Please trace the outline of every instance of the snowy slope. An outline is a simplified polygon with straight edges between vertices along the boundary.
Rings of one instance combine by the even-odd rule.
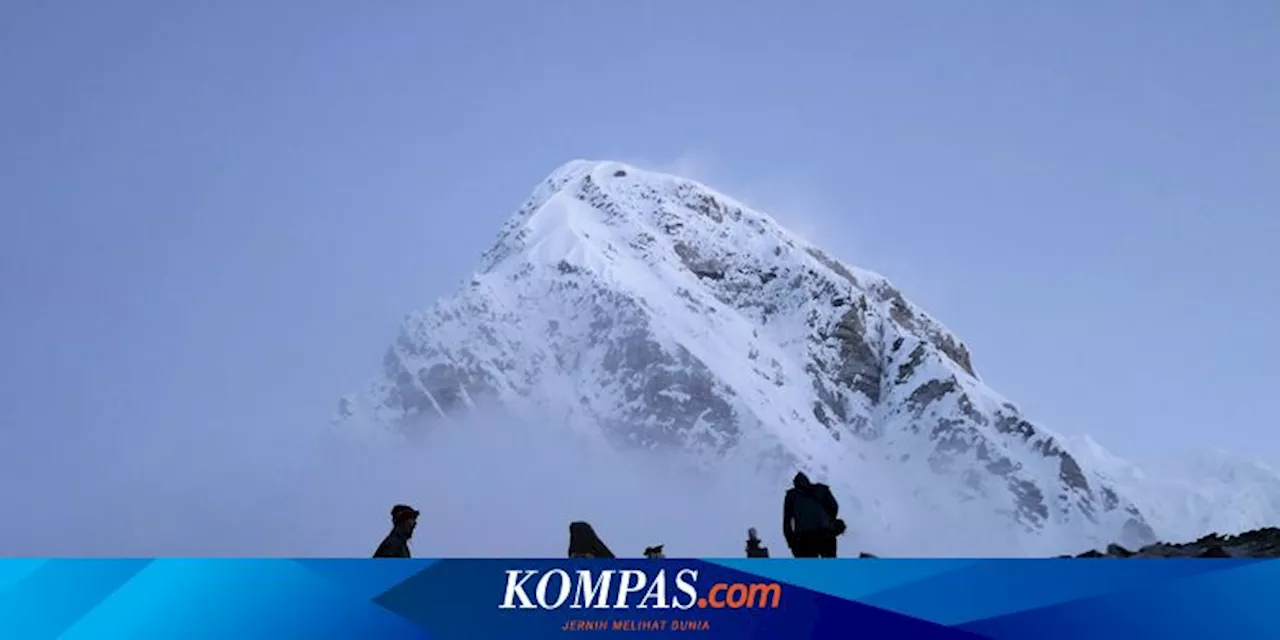
[[[1213,532],[1229,534],[1280,525],[1280,472],[1264,463],[1218,449],[1210,449],[1174,459],[1140,465],[1113,455],[1089,436],[1068,439],[1067,446],[1081,460],[1091,466],[1124,494],[1131,497],[1163,541],[1190,541]]]
[[[571,161],[546,179],[504,227],[475,275],[459,292],[409,316],[384,359],[384,372],[368,388],[339,402],[339,422],[375,433],[413,435],[486,401],[557,416],[589,437],[614,446],[681,451],[711,467],[730,454],[760,460],[783,478],[796,464],[817,473],[863,509],[862,519],[891,521],[924,509],[969,509],[1005,520],[1018,535],[1058,540],[1070,550],[1113,541],[1136,546],[1153,540],[1153,532],[1130,493],[1131,483],[1102,462],[1081,463],[1055,435],[1036,426],[978,377],[964,343],[908,300],[882,276],[842,263],[790,233],[768,216],[698,183],[613,162]],[[883,504],[865,481],[869,473],[915,484],[913,504]]]

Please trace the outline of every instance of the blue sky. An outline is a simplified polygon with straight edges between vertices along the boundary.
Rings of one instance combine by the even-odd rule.
[[[26,469],[58,474],[114,461],[145,481],[139,441],[161,455],[189,455],[163,442],[214,443],[245,432],[267,441],[326,420],[339,397],[372,377],[400,319],[466,279],[504,220],[548,172],[570,158],[641,160],[684,170],[745,198],[852,263],[883,273],[970,344],[979,373],[1036,419],[1061,432],[1090,432],[1120,455],[1138,458],[1215,445],[1280,462],[1274,403],[1279,358],[1280,120],[1280,4],[1272,2],[914,3],[644,2],[17,2],[0,4],[0,395],[0,445]]]

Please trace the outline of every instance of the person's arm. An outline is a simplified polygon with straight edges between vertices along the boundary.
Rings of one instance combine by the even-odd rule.
[[[834,495],[829,486],[824,485],[822,493],[823,495],[824,506],[832,516],[832,520],[838,517],[839,509],[838,501],[835,499]]]
[[[793,519],[793,495],[789,490],[785,495],[783,509],[783,523],[782,528],[784,537],[789,547],[793,545],[794,536]]]

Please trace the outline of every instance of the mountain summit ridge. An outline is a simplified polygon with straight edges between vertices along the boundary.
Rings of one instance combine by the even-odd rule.
[[[487,402],[550,411],[611,446],[674,450],[711,463],[729,454],[743,454],[771,463],[776,472],[798,466],[832,475],[872,464],[914,470],[903,476],[944,478],[947,490],[932,503],[977,502],[1027,536],[1055,533],[1072,541],[1137,547],[1156,541],[1150,523],[1107,473],[1079,460],[1062,438],[1026,419],[1015,405],[983,383],[963,342],[878,274],[843,262],[790,232],[771,217],[699,182],[614,161],[573,160],[553,171],[505,224],[463,290],[407,317],[383,360],[383,374],[363,391],[340,400],[338,422],[413,434]]]

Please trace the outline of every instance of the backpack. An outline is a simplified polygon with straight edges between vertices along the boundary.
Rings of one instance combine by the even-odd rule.
[[[823,483],[815,483],[813,486],[813,495],[827,510],[828,516],[832,522],[832,533],[838,536],[844,534],[847,530],[847,526],[845,522],[838,517],[839,506],[831,491],[829,486]]]
[[[796,491],[793,495],[793,515],[796,533],[801,535],[808,534],[831,534],[835,532],[835,524],[833,518],[817,495],[803,493]]]

